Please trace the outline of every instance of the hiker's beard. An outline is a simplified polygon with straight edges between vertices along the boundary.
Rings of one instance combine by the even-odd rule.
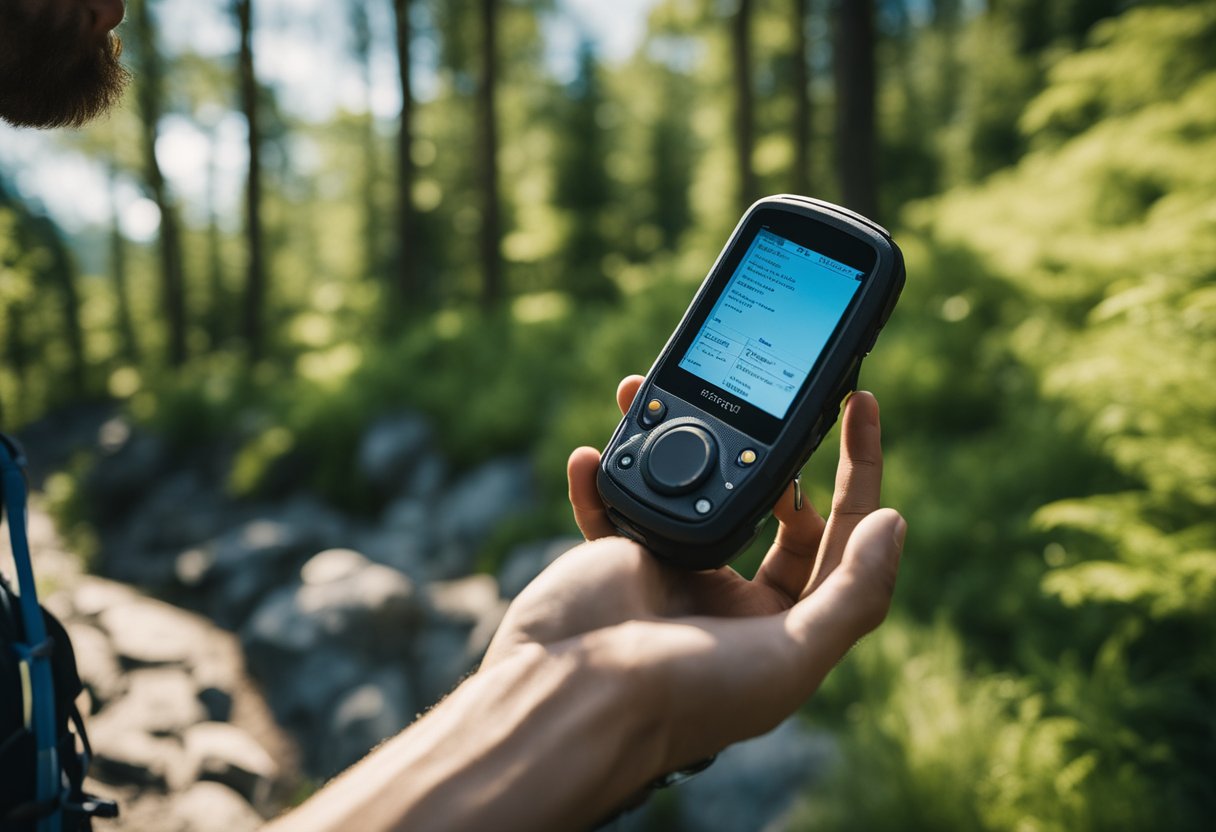
[[[104,112],[120,98],[130,76],[119,60],[121,41],[112,31],[100,37],[89,28],[84,5],[37,2],[32,10],[20,0],[0,0],[0,118],[16,126],[41,128],[79,127]]]

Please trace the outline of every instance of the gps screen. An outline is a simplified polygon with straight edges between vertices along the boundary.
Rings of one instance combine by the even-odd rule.
[[[782,419],[861,284],[863,272],[762,228],[757,234],[678,367],[733,394],[777,418]]]

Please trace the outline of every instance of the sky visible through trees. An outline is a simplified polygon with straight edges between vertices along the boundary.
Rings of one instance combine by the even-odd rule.
[[[333,35],[346,27],[345,5],[327,0],[266,0],[256,5],[258,70],[261,82],[278,87],[284,109],[305,120],[324,121],[340,109],[356,111],[369,105],[378,119],[395,120],[400,106],[400,85],[396,74],[390,3],[369,4],[372,33],[372,71],[368,90],[344,37]],[[24,197],[42,202],[57,220],[70,228],[106,221],[111,208],[101,164],[62,147],[53,137],[15,129],[0,123],[0,166],[12,172]],[[647,10],[658,0],[615,0],[610,4],[593,0],[562,0],[547,21],[545,59],[555,77],[569,80],[575,73],[580,39],[592,39],[606,61],[619,62],[627,59],[642,41]],[[160,4],[165,48],[226,60],[236,49],[237,31],[223,11],[223,0],[167,0]],[[163,128],[158,151],[170,180],[191,207],[203,204],[207,187],[208,133],[187,118],[170,118]],[[226,184],[220,189],[231,202],[224,212],[234,217],[245,170],[244,126],[234,113],[218,113],[212,129],[219,147],[217,164]],[[155,234],[158,216],[134,188],[120,188],[124,231],[132,238],[146,240]],[[436,46],[421,38],[416,46],[414,93],[423,102],[437,95]]]

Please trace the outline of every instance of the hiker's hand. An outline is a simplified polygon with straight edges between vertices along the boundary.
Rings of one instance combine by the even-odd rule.
[[[529,646],[576,654],[597,667],[607,667],[633,683],[626,696],[661,749],[652,749],[647,766],[635,765],[636,778],[656,777],[708,756],[737,741],[770,730],[806,700],[848,648],[883,619],[890,604],[906,525],[896,511],[878,508],[881,480],[881,453],[878,405],[872,394],[858,393],[850,398],[845,410],[834,501],[827,523],[808,503],[795,511],[792,487],[773,510],[780,522],[777,538],[751,582],[729,568],[692,573],[663,565],[637,544],[614,535],[594,483],[600,454],[591,448],[579,448],[571,456],[568,468],[571,501],[576,521],[589,541],[562,556],[521,593],[510,608],[482,664],[486,670],[509,660],[514,651]],[[639,389],[641,376],[630,376],[618,386],[618,404],[624,413]]]
[[[486,663],[494,662],[512,644],[527,641],[550,643],[632,619],[690,616],[738,617],[778,614],[810,595],[839,565],[859,523],[879,507],[882,466],[878,406],[873,396],[863,392],[850,397],[843,416],[841,453],[831,514],[827,523],[808,501],[795,511],[793,487],[788,488],[773,510],[780,523],[776,538],[754,578],[750,582],[728,567],[702,572],[690,572],[663,566],[638,546],[624,541],[577,547],[557,560],[521,594],[511,608],[487,654]],[[576,522],[588,541],[599,541],[617,534],[607,517],[595,483],[599,452],[586,446],[573,451],[568,462],[569,496]],[[643,379],[635,375],[622,380],[617,392],[618,407],[626,412]],[[893,511],[880,513],[886,523],[902,526]]]
[[[789,492],[775,510],[783,526],[753,582],[727,569],[692,574],[663,566],[637,544],[611,535],[594,490],[595,451],[579,449],[570,461],[571,498],[580,527],[591,540],[563,555],[520,594],[511,605],[480,669],[423,718],[288,816],[275,831],[325,829],[584,829],[637,797],[656,778],[772,728],[801,705],[850,646],[881,622],[890,605],[906,526],[896,511],[878,508],[881,462],[877,402],[864,392],[851,397],[843,419],[842,448],[831,515],[826,523],[808,506],[795,513]],[[629,378],[619,392],[626,405],[638,386]]]

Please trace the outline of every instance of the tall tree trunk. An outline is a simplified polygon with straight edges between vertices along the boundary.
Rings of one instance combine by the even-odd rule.
[[[110,270],[115,298],[116,322],[123,360],[133,363],[139,363],[141,350],[134,329],[127,284],[127,271],[126,240],[121,230],[119,210],[116,197],[117,189],[117,170],[112,165],[109,169],[109,179],[111,203],[111,224],[109,244],[110,252]]]
[[[157,41],[157,34],[150,8],[150,0],[132,0],[131,9],[140,62],[138,76],[137,97],[141,119],[141,134],[146,184],[161,214],[159,234],[161,269],[162,305],[168,330],[168,363],[174,367],[182,365],[187,358],[184,276],[183,258],[177,213],[155,153],[159,124],[163,111],[164,72]]]
[[[39,218],[34,221],[38,227],[36,232],[50,251],[51,259],[43,271],[43,277],[55,286],[59,299],[63,328],[62,333],[68,347],[70,362],[68,374],[70,392],[78,398],[86,393],[86,364],[83,327],[81,321],[76,269],[59,229],[49,219]]]
[[[375,131],[375,118],[372,105],[371,32],[367,11],[366,0],[354,0],[350,6],[350,18],[355,56],[359,65],[364,94],[364,110],[360,125],[361,148],[363,160],[362,180],[360,185],[362,206],[363,258],[362,272],[365,278],[378,277],[382,264],[380,253],[379,230],[381,213],[378,208],[376,194],[379,179],[377,146]],[[398,6],[399,0],[395,0],[394,7]]]
[[[878,210],[876,164],[875,103],[875,46],[873,0],[842,0],[837,5],[834,55],[836,99],[836,148],[842,201],[845,206],[872,218],[877,218]]]
[[[224,269],[222,243],[218,213],[217,137],[213,126],[209,134],[210,148],[207,170],[207,211],[208,219],[206,233],[209,299],[210,303],[207,319],[207,327],[210,345],[213,351],[219,349],[229,335],[227,308],[228,300],[224,287]]]
[[[246,231],[248,258],[244,304],[243,331],[249,363],[253,365],[263,357],[265,350],[264,308],[267,288],[262,235],[260,137],[258,117],[258,89],[254,66],[252,39],[252,0],[234,0],[240,35],[239,70],[242,108],[248,124],[248,168],[246,198]]]
[[[483,277],[482,303],[488,309],[498,307],[504,298],[500,249],[500,225],[497,158],[498,142],[498,129],[496,113],[497,27],[497,0],[481,0],[482,34],[481,82],[478,93],[478,110],[480,126],[481,184],[482,199],[481,254]]]
[[[796,193],[808,195],[811,189],[810,158],[810,149],[812,138],[812,109],[809,58],[809,44],[807,34],[809,0],[793,0],[794,53],[793,58],[794,113],[793,140],[795,145],[794,166],[791,178],[791,185]]]
[[[955,115],[960,97],[962,76],[959,48],[959,31],[961,16],[961,0],[935,0],[933,7],[932,25],[937,32],[941,42],[941,51],[939,77],[938,107],[936,109],[936,120],[938,124],[948,123]]]
[[[754,102],[752,88],[750,33],[753,4],[751,0],[739,0],[738,8],[732,20],[732,44],[735,96],[735,139],[737,162],[737,174],[740,206],[746,207],[754,201],[757,195],[757,188],[753,166],[754,134]]]
[[[410,0],[394,0],[399,73],[402,101],[399,122],[397,154],[398,158],[396,274],[395,291],[399,308],[408,309],[411,305],[417,310],[422,304],[418,275],[417,252],[414,245],[414,229],[413,192],[415,173],[412,155],[413,129],[413,102],[411,78],[411,43]]]

